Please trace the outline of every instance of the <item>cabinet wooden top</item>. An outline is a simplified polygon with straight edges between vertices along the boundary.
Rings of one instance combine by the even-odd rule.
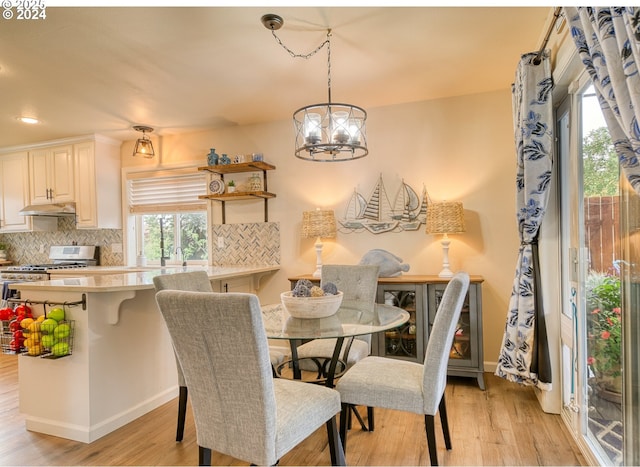
[[[201,167],[198,168],[199,171],[207,171],[219,174],[238,173],[256,171],[275,170],[275,166],[262,161],[251,161],[253,162],[223,164]]]
[[[402,284],[425,283],[441,283],[445,284],[448,283],[450,278],[443,278],[436,275],[403,275],[395,277],[378,277],[378,284]],[[319,278],[315,278],[310,274],[305,275],[301,275],[288,278],[289,281],[293,282],[302,279],[306,279],[319,282]],[[470,275],[470,283],[482,283],[485,279],[479,275]]]

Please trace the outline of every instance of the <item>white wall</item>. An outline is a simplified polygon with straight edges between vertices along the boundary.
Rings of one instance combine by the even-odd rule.
[[[138,165],[178,164],[187,160],[196,160],[205,165],[209,147],[230,155],[263,152],[266,161],[278,167],[268,174],[269,190],[278,196],[269,202],[269,220],[279,222],[281,233],[281,271],[263,282],[260,297],[264,303],[278,301],[280,292],[289,288],[288,277],[312,272],[315,267],[314,239],[300,239],[301,212],[318,207],[334,209],[340,217],[355,186],[367,197],[381,172],[389,195],[392,199],[402,179],[419,190],[424,182],[433,201],[452,200],[464,202],[466,234],[451,236],[450,260],[452,269],[484,276],[483,297],[484,354],[488,372],[492,371],[499,352],[519,244],[515,216],[515,161],[510,88],[488,93],[368,109],[367,127],[369,155],[363,159],[340,163],[313,163],[294,158],[293,124],[290,120],[188,134],[155,136],[153,142],[161,156],[151,161],[132,158],[133,140],[122,145],[122,167]],[[382,248],[398,255],[411,265],[410,274],[438,274],[442,265],[442,253],[439,236],[425,235],[424,226],[420,231],[380,234],[339,232],[336,239],[324,241],[323,263],[355,263],[371,248]],[[262,202],[235,206],[227,202],[227,222],[255,221],[262,214]]]

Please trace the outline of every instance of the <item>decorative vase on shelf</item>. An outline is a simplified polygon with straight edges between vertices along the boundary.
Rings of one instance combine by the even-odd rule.
[[[262,191],[262,181],[261,177],[257,174],[255,174],[250,177],[249,181],[249,185],[250,191],[254,192],[258,191]]]
[[[211,148],[207,158],[208,165],[217,165],[219,160],[219,155],[216,153],[214,148]]]
[[[227,156],[229,155],[223,153],[222,156],[219,161],[221,165],[227,165],[231,163],[231,159]]]

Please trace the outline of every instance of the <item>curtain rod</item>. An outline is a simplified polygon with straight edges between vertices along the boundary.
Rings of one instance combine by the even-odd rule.
[[[554,18],[549,27],[547,31],[541,46],[533,62],[535,65],[540,64],[541,58],[548,43],[550,36],[555,25],[558,19],[562,13],[562,7],[556,7],[554,11]]]

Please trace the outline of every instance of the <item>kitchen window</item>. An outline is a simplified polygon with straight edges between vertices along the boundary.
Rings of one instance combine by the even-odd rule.
[[[157,266],[163,263],[167,265],[198,264],[208,264],[207,230],[207,209],[206,202],[199,199],[199,195],[206,194],[206,175],[197,172],[193,169],[177,169],[160,171],[131,173],[127,175],[127,195],[129,212],[132,218],[130,224],[134,231],[135,251],[137,256],[143,255],[148,266]]]

